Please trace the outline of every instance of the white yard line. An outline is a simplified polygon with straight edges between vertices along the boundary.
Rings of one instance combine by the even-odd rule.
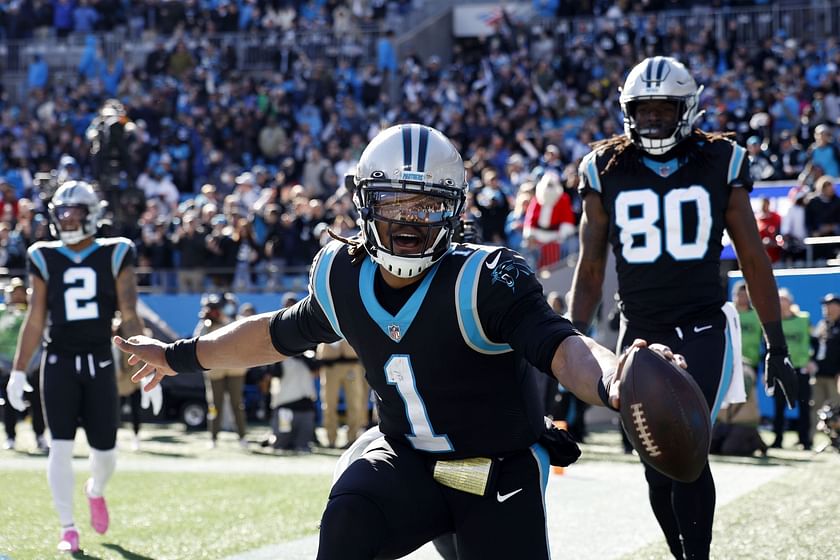
[[[551,475],[547,492],[548,522],[553,559],[609,559],[618,558],[661,538],[661,534],[648,505],[647,489],[640,464],[609,462],[586,462],[567,468],[564,475]],[[721,507],[790,470],[790,466],[764,466],[760,468],[747,464],[713,463],[713,471],[717,485],[717,506]],[[265,547],[230,557],[226,560],[264,560],[280,558],[287,560],[310,560],[315,557],[318,540],[317,535],[298,540]],[[441,560],[430,543],[405,558],[412,560]]]

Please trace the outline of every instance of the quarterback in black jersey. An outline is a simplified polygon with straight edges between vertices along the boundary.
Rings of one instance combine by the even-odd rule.
[[[57,189],[49,205],[52,231],[57,241],[35,243],[28,249],[29,281],[32,289],[29,310],[20,331],[9,389],[10,399],[15,408],[24,409],[23,392],[32,388],[15,380],[43,341],[44,349],[41,365],[41,387],[44,412],[52,438],[47,465],[48,481],[61,526],[59,549],[65,552],[79,551],[79,534],[73,519],[74,477],[72,463],[74,438],[79,424],[85,429],[91,455],[91,477],[85,485],[94,530],[104,534],[109,524],[108,510],[103,495],[104,489],[115,468],[116,454],[115,446],[118,423],[118,399],[111,343],[112,323],[116,310],[121,313],[122,329],[139,335],[144,327],[136,309],[137,294],[133,262],[134,245],[125,238],[95,238],[102,205],[90,184],[70,180]]]
[[[563,452],[547,442],[533,375],[524,367],[526,360],[556,378],[588,403],[617,405],[619,363],[614,354],[578,332],[548,307],[536,278],[521,256],[505,248],[451,243],[465,201],[466,181],[462,157],[444,135],[429,127],[413,124],[391,127],[375,137],[363,152],[351,185],[362,231],[356,239],[337,239],[324,247],[313,262],[308,296],[290,308],[241,320],[205,336],[168,345],[146,337],[115,341],[129,356],[129,364],[142,364],[134,380],[155,374],[152,384],[178,371],[272,363],[323,343],[345,338],[356,350],[378,399],[382,436],[371,440],[334,482],[322,520],[318,559],[399,558],[439,535],[455,532],[459,558],[549,558],[543,495],[551,461]]]
[[[732,239],[768,344],[767,388],[782,390],[790,403],[795,400],[796,385],[781,327],[779,301],[770,263],[760,240],[748,194],[752,187],[745,150],[721,134],[708,134],[692,128],[698,114],[699,87],[684,65],[670,57],[651,57],[632,68],[621,91],[620,101],[624,115],[624,134],[597,143],[580,164],[580,190],[585,205],[581,225],[581,253],[573,280],[571,312],[575,326],[586,329],[601,298],[608,244],[612,244],[617,269],[622,320],[618,349],[625,348],[636,338],[665,344],[686,358],[689,371],[704,392],[713,422],[722,403],[744,401],[743,377],[740,373],[740,345],[735,310],[726,301],[720,275],[721,239],[725,228]],[[709,558],[716,488],[708,465],[695,483],[678,483],[645,465],[651,506],[675,558]]]

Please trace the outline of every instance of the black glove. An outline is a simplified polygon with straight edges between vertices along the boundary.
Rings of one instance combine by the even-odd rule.
[[[773,396],[776,388],[781,390],[786,401],[788,408],[792,409],[798,397],[798,385],[796,375],[788,354],[786,347],[768,349],[765,361],[765,393],[769,396]]]
[[[546,450],[549,456],[549,461],[552,466],[560,466],[565,467],[575,462],[581,454],[580,448],[568,432],[557,428],[548,418],[544,418],[545,422],[545,430],[539,438],[539,442]]]

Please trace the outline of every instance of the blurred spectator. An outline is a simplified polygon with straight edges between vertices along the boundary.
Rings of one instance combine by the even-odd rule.
[[[46,88],[49,78],[49,68],[47,63],[43,58],[41,54],[36,53],[28,68],[27,81],[27,87],[29,90]]]
[[[833,132],[830,126],[825,124],[821,124],[816,127],[814,131],[814,141],[809,148],[807,162],[803,173],[811,176],[816,179],[822,176],[836,177],[840,177],[840,151],[834,141]]]
[[[207,398],[209,431],[211,436],[210,447],[215,449],[222,424],[222,418],[225,408],[225,399],[227,395],[234,416],[240,447],[247,449],[245,411],[243,401],[244,380],[246,371],[244,368],[211,369],[204,373]],[[202,297],[202,305],[194,335],[198,336],[212,332],[230,323],[234,319],[225,312],[226,300],[215,292]]]
[[[769,180],[773,175],[775,171],[768,155],[761,146],[761,139],[757,136],[751,136],[747,141],[747,149],[749,157],[749,165],[750,175],[753,181]]]
[[[73,31],[77,33],[89,33],[93,31],[95,26],[100,18],[99,14],[96,9],[90,5],[90,0],[78,0],[78,3],[72,13],[73,23]]]
[[[220,291],[229,291],[232,286],[236,268],[240,240],[234,228],[228,224],[227,220],[223,215],[219,214],[212,217],[210,221],[210,230],[205,239],[205,245],[207,252],[207,259],[206,264],[209,270],[209,278],[214,289]]]
[[[546,170],[536,185],[535,190],[535,196],[531,199],[526,213],[523,234],[524,239],[529,248],[539,250],[538,268],[550,266],[558,262],[564,255],[562,249],[564,242],[576,232],[574,215],[572,211],[570,195],[564,191],[560,178],[559,172]]]
[[[811,358],[810,315],[800,310],[789,290],[782,288],[779,292],[779,296],[783,331],[789,352],[790,359],[797,374],[798,388],[797,404],[798,410],[798,417],[795,424],[800,444],[804,450],[810,450],[812,446],[812,419],[810,407],[811,393],[810,375],[808,368]],[[785,412],[786,408],[785,397],[778,391],[774,396],[774,410],[773,429],[775,437],[772,448],[781,448],[785,424]]]
[[[785,130],[780,133],[779,146],[775,154],[775,160],[774,165],[776,170],[773,179],[796,179],[803,170],[805,161],[805,156],[795,137]]]
[[[482,184],[475,194],[475,204],[480,212],[479,222],[482,238],[485,243],[502,245],[507,243],[505,224],[510,208],[507,198],[502,190],[498,174],[494,169],[488,167],[483,170],[481,176]]]
[[[173,245],[177,252],[179,261],[177,269],[178,291],[192,293],[203,293],[205,288],[206,243],[205,238],[207,234],[192,212],[187,212],[182,217],[171,238]]]
[[[799,188],[794,187],[789,194],[789,198],[792,198],[792,202],[787,211],[782,217],[780,230],[783,241],[782,254],[786,263],[790,264],[805,261],[806,251],[804,240],[808,236],[805,213],[805,201],[808,194],[804,187]]]
[[[824,176],[818,179],[815,188],[816,192],[812,194],[805,204],[805,222],[809,236],[819,237],[836,235],[840,234],[840,199],[835,192],[834,177]],[[833,257],[836,252],[837,248],[830,245],[817,245],[814,249],[814,259],[827,259]]]
[[[315,431],[315,402],[317,398],[314,381],[317,370],[309,352],[309,356],[291,356],[279,364],[277,376],[271,379],[271,422],[274,435],[273,446],[275,450],[297,453],[310,453]],[[283,296],[283,307],[290,307],[298,301],[292,293]]]
[[[336,447],[339,419],[339,398],[343,393],[347,428],[346,448],[350,446],[367,426],[368,414],[369,390],[364,371],[354,350],[344,339],[331,344],[319,344],[315,355],[320,365],[321,387],[321,403],[323,414],[323,425],[326,430],[328,447]]]
[[[828,293],[822,299],[822,319],[814,329],[815,343],[814,360],[816,367],[813,391],[812,428],[816,425],[817,420],[816,411],[826,404],[834,406],[840,404],[840,352],[840,293]]]
[[[13,277],[4,288],[4,303],[0,305],[0,386],[4,393],[12,367],[19,332],[27,312],[27,288],[20,277]],[[41,352],[37,352],[26,371],[27,379],[33,390],[26,395],[30,405],[28,409],[31,416],[32,428],[36,436],[36,445],[39,452],[48,452],[48,446],[44,436],[45,424],[41,406],[39,365]],[[17,423],[21,414],[13,408],[7,397],[2,407],[2,412],[6,436],[2,449],[11,450],[15,449]]]
[[[782,252],[779,242],[781,227],[781,217],[778,213],[771,209],[771,200],[767,197],[761,197],[761,209],[756,214],[756,220],[759,234],[765,249],[772,263],[776,263],[780,260]]]

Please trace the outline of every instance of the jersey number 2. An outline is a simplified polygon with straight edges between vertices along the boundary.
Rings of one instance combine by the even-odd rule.
[[[64,296],[66,319],[70,321],[95,319],[99,317],[98,303],[96,301],[96,273],[91,267],[74,267],[66,270],[63,276],[64,283],[67,287]]]
[[[413,369],[408,355],[392,355],[385,366],[385,370],[388,383],[395,386],[404,402],[406,410],[406,416],[413,433],[405,435],[416,449],[432,452],[446,452],[454,450],[447,435],[439,435],[434,432],[428,417],[425,405],[417,390]]]
[[[615,222],[620,231],[621,254],[628,263],[653,263],[660,257],[664,249],[677,261],[699,259],[703,257],[707,250],[712,228],[711,204],[708,192],[702,187],[695,185],[690,187],[671,190],[663,197],[661,206],[659,196],[651,189],[626,191],[622,192],[617,196],[615,204]],[[697,229],[693,236],[686,236],[682,219],[684,204],[693,204],[697,211]],[[663,231],[655,225],[664,214],[664,247],[662,239]]]

